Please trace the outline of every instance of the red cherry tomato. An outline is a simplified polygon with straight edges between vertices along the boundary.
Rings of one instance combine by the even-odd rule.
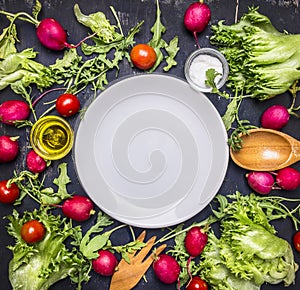
[[[2,180],[4,181],[0,181],[0,202],[5,204],[9,204],[15,202],[15,200],[19,197],[20,193],[18,186],[14,183],[11,183],[8,187],[7,184],[8,180]]]
[[[77,113],[80,109],[80,102],[78,98],[75,95],[71,94],[63,94],[59,96],[56,101],[56,109],[61,116],[67,117],[71,116]]]
[[[198,276],[194,276],[190,282],[189,283],[186,289],[189,290],[197,290],[195,289],[202,290],[208,290],[208,284],[203,280],[199,277]]]
[[[40,221],[36,220],[31,220],[29,221],[24,223],[21,228],[21,236],[24,241],[29,244],[34,243],[41,241],[44,237],[46,231],[44,226]]]
[[[146,44],[137,44],[137,45],[133,47],[130,53],[130,57],[133,64],[135,66],[140,69],[145,70],[150,69],[155,63],[157,58],[155,50],[150,46]]]
[[[300,231],[298,231],[294,234],[293,239],[293,243],[296,250],[296,251],[300,252]]]

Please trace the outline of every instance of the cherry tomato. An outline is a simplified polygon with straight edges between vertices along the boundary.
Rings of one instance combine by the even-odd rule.
[[[80,102],[78,98],[75,95],[71,94],[63,94],[59,96],[56,101],[56,109],[61,116],[67,117],[71,116],[77,113],[80,109]]]
[[[19,197],[20,193],[18,186],[14,183],[11,183],[8,187],[7,184],[8,180],[2,180],[4,181],[0,181],[0,202],[5,204],[9,204],[15,202],[15,200]]]
[[[41,241],[44,237],[46,231],[44,226],[40,221],[36,220],[31,220],[29,221],[24,223],[21,228],[21,236],[24,241],[29,244],[34,243]]]
[[[146,44],[137,44],[137,45],[133,47],[130,53],[130,57],[133,64],[135,66],[140,69],[145,70],[150,69],[155,63],[157,58],[155,50],[150,46]]]
[[[293,239],[293,243],[296,250],[296,251],[300,252],[300,231],[298,231],[294,234]]]
[[[199,277],[198,276],[194,276],[186,288],[188,290],[197,290],[195,289],[202,290],[208,290],[208,284],[203,280]]]

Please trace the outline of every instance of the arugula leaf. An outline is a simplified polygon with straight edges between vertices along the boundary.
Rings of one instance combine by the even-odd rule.
[[[44,188],[43,179],[41,181],[39,178],[39,174],[33,174],[32,172],[25,170],[19,173],[14,172],[14,177],[10,178],[8,183],[16,183],[20,190],[21,194],[14,204],[16,205],[21,203],[24,197],[28,195],[29,196],[38,203],[45,205],[57,204],[71,196],[68,192],[66,187],[70,180],[67,174],[67,163],[62,163],[58,166],[59,172],[59,176],[54,179],[53,183],[58,186],[58,190],[56,193],[52,187]]]
[[[68,175],[67,174],[67,163],[61,163],[58,167],[59,173],[60,171],[59,177],[54,179],[53,182],[54,184],[58,186],[58,189],[57,194],[60,198],[62,200],[66,199],[71,197],[72,196],[68,193],[67,186],[71,181]]]
[[[215,80],[218,75],[222,75],[222,74],[218,72],[214,69],[213,68],[209,68],[206,72],[206,77],[205,84],[210,87],[212,88],[212,93],[219,93],[219,91],[216,85]]]
[[[98,251],[106,245],[109,239],[110,233],[111,232],[105,232],[104,234],[93,237],[91,236],[94,234],[102,232],[106,226],[113,224],[113,221],[105,214],[104,214],[100,211],[99,211],[95,225],[94,225],[90,228],[89,229],[83,237],[81,241],[79,246],[80,250],[87,259],[96,259],[98,256]]]
[[[110,237],[112,233],[126,226],[127,225],[122,224],[107,231],[99,235],[100,232],[104,231],[104,228],[114,223],[110,218],[110,217],[100,211],[98,215],[96,223],[87,231],[83,237],[79,236],[78,243],[80,250],[86,258],[90,260],[98,258],[98,251],[101,249],[107,249],[111,251],[115,251],[121,254],[122,258],[128,263],[130,263],[130,259],[128,254],[132,253],[134,251],[139,250],[147,244],[137,240],[129,242],[126,244],[118,246],[113,246],[110,240]]]
[[[236,119],[237,110],[238,106],[238,98],[233,98],[229,103],[227,106],[226,112],[225,113],[222,117],[222,120],[224,124],[227,131],[229,131],[232,127],[232,125]]]
[[[177,65],[177,61],[176,63],[175,58],[179,50],[178,41],[178,36],[175,36],[165,48],[167,53],[168,53],[168,57],[167,55],[166,58],[167,66],[163,67],[164,71],[168,71],[170,70],[172,66],[176,66]]]
[[[162,24],[161,19],[161,11],[159,6],[159,2],[160,1],[156,0],[156,19],[152,27],[151,26],[151,31],[153,35],[151,40],[147,43],[152,47],[153,47],[156,53],[156,58],[157,56],[156,62],[153,67],[149,70],[150,73],[156,70],[156,69],[161,63],[164,60],[164,56],[161,50],[165,49],[168,55],[166,58],[167,64],[168,65],[164,67],[164,71],[168,71],[174,66],[178,64],[175,60],[176,55],[179,50],[178,41],[178,37],[176,36],[171,40],[169,46],[166,41],[162,38],[164,33],[166,32],[166,27]]]
[[[228,140],[229,146],[234,150],[238,150],[242,148],[242,139],[239,134],[248,134],[248,130],[251,129],[256,128],[256,126],[250,124],[249,120],[241,120],[239,116],[239,109],[242,102],[246,97],[242,95],[239,95],[237,89],[233,98],[226,91],[222,92],[216,87],[215,78],[219,73],[214,70],[216,69],[208,69],[206,72],[207,81],[206,79],[205,83],[212,88],[212,93],[217,94],[222,97],[229,100],[226,110],[222,118],[226,131],[232,131]],[[237,126],[236,128],[232,128],[236,122]]]
[[[9,55],[17,52],[17,50],[15,44],[18,40],[17,35],[16,26],[15,24],[11,24],[9,27],[5,28],[0,36],[0,59],[4,59]]]
[[[110,248],[121,254],[122,258],[128,263],[130,264],[131,261],[130,260],[129,254],[133,254],[132,253],[141,249],[146,246],[146,243],[142,242],[138,240],[135,240],[124,245],[116,246],[112,246],[108,247]]]

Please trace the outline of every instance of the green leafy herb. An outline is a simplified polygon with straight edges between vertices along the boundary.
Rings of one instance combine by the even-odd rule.
[[[97,234],[103,231],[105,227],[106,227],[110,225],[114,223],[113,222],[108,216],[104,214],[100,211],[98,214],[97,220],[95,224],[89,229],[81,240],[80,243],[80,250],[86,258],[90,259],[94,259],[98,257],[98,250],[104,247],[107,243],[109,239],[110,233],[111,232],[106,232],[103,234],[92,237],[93,234]]]
[[[20,197],[16,200],[15,205],[20,204],[25,196],[30,196],[34,200],[40,204],[48,205],[52,204],[56,204],[72,196],[68,193],[66,185],[70,182],[70,180],[67,174],[67,163],[61,163],[58,167],[60,174],[53,182],[59,188],[56,193],[52,187],[44,188],[44,179],[40,179],[38,174],[33,174],[32,172],[25,170],[19,173],[14,172],[14,177],[9,180],[9,183],[16,183],[19,188],[21,192]]]
[[[127,244],[116,246],[111,246],[110,248],[121,254],[122,258],[128,263],[130,264],[131,261],[130,260],[129,254],[131,254],[141,249],[146,246],[146,243],[142,242],[138,240],[133,240],[135,241],[128,242]]]
[[[164,33],[166,32],[166,27],[162,24],[161,19],[161,11],[159,6],[159,2],[160,1],[156,0],[156,8],[157,6],[156,15],[156,20],[154,24],[151,29],[151,31],[153,35],[152,39],[147,44],[154,48],[157,58],[156,62],[153,67],[148,72],[152,72],[156,70],[156,69],[161,63],[164,59],[164,56],[161,49],[165,49],[168,55],[166,57],[167,66],[163,67],[164,71],[168,71],[174,66],[178,64],[175,60],[176,55],[179,50],[178,43],[178,36],[176,36],[171,40],[169,44],[162,38]]]
[[[131,262],[128,255],[134,251],[139,250],[145,246],[146,244],[138,240],[132,241],[120,246],[115,246],[111,244],[110,238],[111,234],[116,231],[126,226],[127,225],[122,224],[104,232],[105,233],[99,234],[107,227],[114,223],[108,216],[99,211],[96,223],[89,229],[83,237],[79,237],[79,246],[80,250],[86,258],[90,260],[98,258],[98,251],[101,249],[106,249],[120,253],[123,259],[129,263]]]
[[[229,93],[225,92],[221,92],[216,86],[215,79],[219,73],[214,69],[208,69],[206,73],[206,79],[205,83],[212,88],[212,93],[217,94],[222,97],[229,100],[226,111],[222,117],[222,120],[227,131],[231,131],[228,141],[229,146],[234,150],[238,150],[242,148],[242,139],[239,134],[248,134],[248,130],[255,128],[257,127],[250,124],[249,120],[241,120],[239,116],[239,109],[241,104],[245,97],[244,95],[239,95],[238,91],[235,92],[235,96],[231,97]],[[234,124],[237,124],[236,128],[233,128]]]
[[[18,52],[15,45],[18,40],[17,35],[16,25],[13,22],[9,27],[5,28],[0,36],[0,59],[5,59],[9,54]]]

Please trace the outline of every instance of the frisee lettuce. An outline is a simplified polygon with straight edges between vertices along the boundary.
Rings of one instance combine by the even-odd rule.
[[[285,92],[291,87],[294,82],[300,79],[300,55],[298,48],[300,41],[300,35],[296,34],[292,35],[285,32],[279,32],[272,24],[269,18],[258,12],[258,8],[251,7],[248,12],[243,15],[238,23],[230,25],[225,25],[223,20],[216,25],[211,26],[213,34],[210,39],[211,43],[216,46],[225,56],[228,62],[230,69],[227,85],[233,90],[241,92],[244,95],[248,95],[263,100],[268,99]]]
[[[175,232],[169,233],[165,237],[175,237],[175,247],[167,252],[174,256],[181,266],[180,281],[182,286],[189,281],[189,274],[187,268],[189,256],[184,247],[184,240],[186,232],[193,226],[212,226],[208,233],[209,237],[207,245],[198,259],[192,259],[189,268],[191,275],[198,275],[207,282],[213,289],[222,290],[228,289],[235,290],[245,289],[250,290],[259,290],[263,283],[276,284],[283,282],[285,286],[291,285],[295,279],[295,274],[299,266],[295,263],[292,249],[289,243],[276,235],[276,230],[270,222],[279,219],[291,218],[297,230],[300,221],[296,215],[300,208],[299,199],[290,199],[273,196],[260,197],[253,193],[246,195],[237,192],[227,196],[217,195],[216,200],[219,206],[215,209],[212,204],[212,215],[202,222],[195,223],[185,229],[181,226],[176,227]],[[289,211],[284,202],[296,202],[298,206],[294,209]],[[216,235],[212,224],[217,223],[220,234]]]
[[[7,247],[13,252],[13,257],[9,264],[9,279],[13,289],[32,290],[46,290],[53,284],[62,279],[69,277],[72,281],[77,283],[77,289],[81,289],[81,284],[85,281],[89,281],[89,274],[90,263],[76,247],[67,248],[65,241],[76,238],[77,232],[81,230],[80,227],[73,227],[71,222],[58,216],[53,216],[46,207],[42,207],[31,212],[24,212],[22,218],[16,210],[7,218],[10,222],[8,226],[8,233],[16,239],[15,245]],[[25,221],[36,219],[43,223],[46,229],[46,234],[43,240],[37,243],[30,245],[23,241],[20,235],[20,230]]]

